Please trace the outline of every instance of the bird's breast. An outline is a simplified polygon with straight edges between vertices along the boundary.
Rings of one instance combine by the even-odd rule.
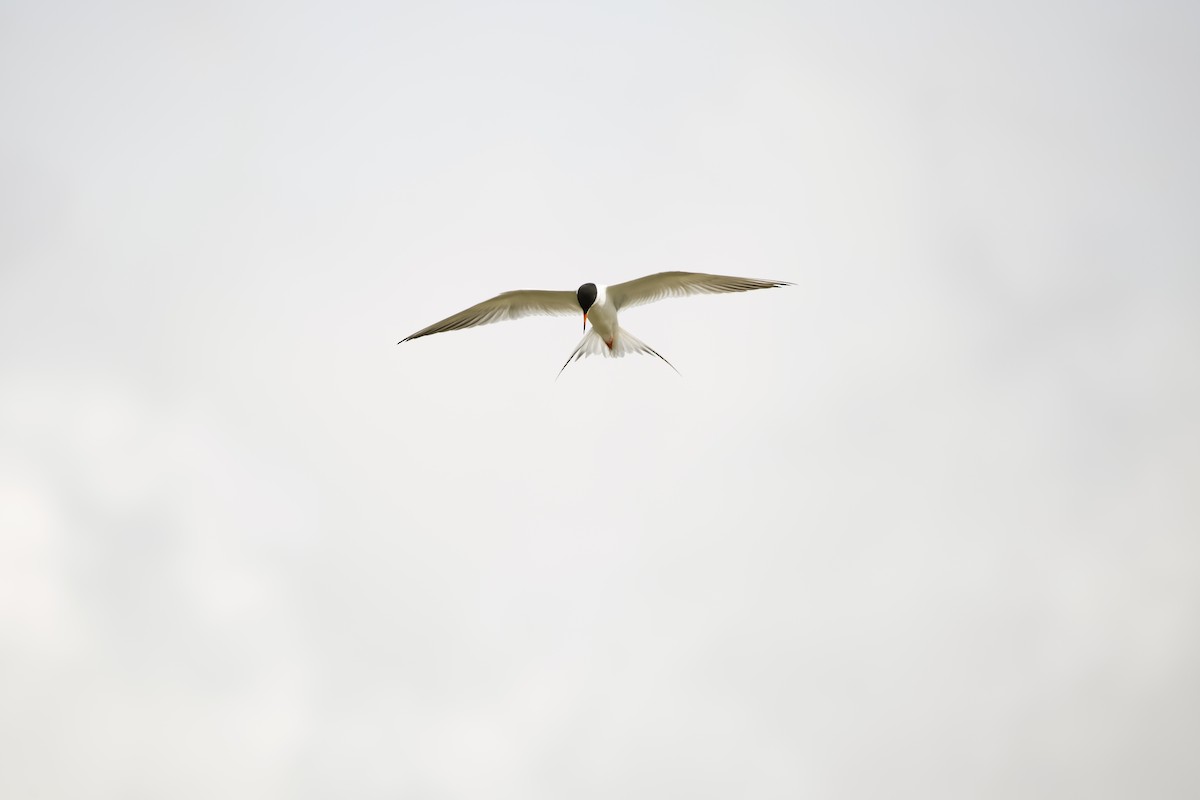
[[[617,328],[617,316],[615,308],[608,302],[594,304],[588,311],[588,319],[594,328],[606,341],[611,340]]]

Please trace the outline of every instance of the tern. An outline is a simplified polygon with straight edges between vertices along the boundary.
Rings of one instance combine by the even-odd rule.
[[[537,315],[561,316],[582,313],[585,334],[558,374],[574,361],[593,355],[618,358],[631,354],[653,355],[679,373],[667,359],[618,324],[618,312],[626,308],[646,304],[670,297],[750,291],[792,285],[786,282],[678,271],[657,273],[614,285],[584,283],[576,291],[526,290],[508,291],[475,305],[411,334],[398,344],[429,335]]]

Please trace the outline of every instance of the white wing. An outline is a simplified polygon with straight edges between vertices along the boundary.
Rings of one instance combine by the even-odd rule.
[[[791,285],[786,282],[676,271],[655,274],[607,287],[607,295],[617,309],[650,303],[670,297],[679,297],[691,295],[750,291]]]
[[[564,316],[582,313],[575,293],[569,291],[517,290],[506,292],[473,306],[420,330],[402,340],[403,342],[428,335],[536,315]]]

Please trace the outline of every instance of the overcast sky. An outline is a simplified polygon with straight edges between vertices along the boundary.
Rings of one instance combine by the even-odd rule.
[[[2,2],[0,6],[0,795],[9,798],[1194,798],[1200,791],[1200,235],[1200,6],[1191,2],[791,3]],[[395,344],[408,333],[503,290],[612,283],[670,268],[792,281],[788,289],[671,301],[626,312],[621,322],[681,370],[649,358],[588,359],[553,377],[582,334],[578,318],[533,319]]]

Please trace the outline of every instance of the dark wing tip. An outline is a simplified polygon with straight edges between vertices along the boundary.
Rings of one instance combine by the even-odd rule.
[[[778,288],[796,285],[792,282],[773,280],[759,280],[752,282],[754,283],[747,287],[751,289],[770,288]]]

